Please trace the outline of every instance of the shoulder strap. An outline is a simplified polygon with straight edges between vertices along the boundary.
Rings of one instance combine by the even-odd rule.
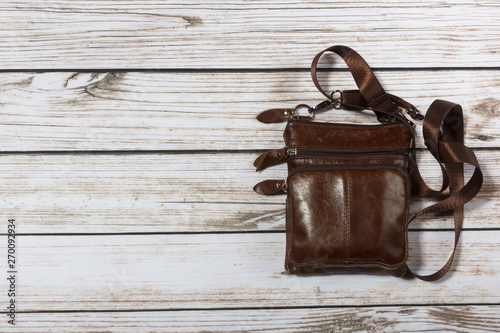
[[[414,119],[422,119],[414,106],[400,98],[386,93],[368,65],[358,53],[346,46],[332,46],[319,53],[314,59],[311,66],[311,73],[314,84],[323,95],[333,100],[333,92],[331,96],[322,89],[317,79],[317,65],[320,58],[325,52],[330,51],[340,55],[348,66],[359,89],[343,92],[340,104],[346,109],[355,110],[370,108],[376,113],[379,121],[386,121],[391,118],[401,121],[409,127],[413,135],[409,171],[412,181],[412,191],[422,197],[431,197],[441,200],[436,203],[423,209],[410,219],[409,223],[421,215],[449,211],[453,211],[455,230],[454,248],[448,260],[443,267],[433,274],[424,276],[413,273],[415,277],[427,281],[435,281],[444,276],[451,266],[459,239],[463,221],[463,205],[476,196],[482,186],[483,176],[478,162],[473,151],[464,145],[464,129],[462,109],[460,105],[442,100],[437,100],[432,103],[426,114],[423,125],[423,134],[425,143],[431,153],[441,166],[443,177],[442,185],[440,190],[432,190],[421,177],[416,160],[415,139],[415,133],[412,124],[398,111],[398,107],[405,108]],[[463,166],[465,162],[475,167],[473,175],[465,185]],[[449,187],[449,194],[442,193]]]
[[[410,172],[414,192],[423,197],[429,197],[442,198],[442,200],[419,211],[409,222],[424,214],[444,212],[453,210],[455,236],[453,250],[448,260],[443,267],[433,274],[424,276],[413,273],[417,278],[426,281],[435,281],[444,276],[451,266],[456,250],[459,239],[463,221],[463,205],[474,198],[482,186],[483,176],[479,164],[473,151],[464,145],[464,131],[462,109],[460,105],[442,100],[437,100],[432,103],[427,112],[424,120],[423,129],[424,141],[430,152],[440,164],[444,163],[444,174],[449,181],[449,194],[445,196],[441,195],[445,188],[438,191],[431,190],[423,180],[419,173],[414,154],[411,159]],[[475,170],[468,182],[464,186],[464,162],[474,166]]]

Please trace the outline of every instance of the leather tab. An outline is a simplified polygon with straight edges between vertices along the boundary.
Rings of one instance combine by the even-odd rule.
[[[293,110],[290,108],[271,108],[273,109],[269,109],[262,112],[257,116],[257,120],[263,123],[279,123],[284,122],[291,117]]]
[[[275,165],[281,161],[286,157],[286,148],[281,148],[283,149],[277,149],[269,151],[266,152],[260,155],[254,162],[254,166],[256,167],[256,171],[260,171],[265,169],[271,166]]]
[[[284,188],[285,184],[285,180],[269,179],[271,180],[265,180],[255,185],[253,189],[256,193],[264,195],[272,195],[280,193],[285,193]]]

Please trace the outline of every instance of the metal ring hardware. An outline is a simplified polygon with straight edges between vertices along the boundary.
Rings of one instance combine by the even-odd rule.
[[[292,111],[292,118],[295,119],[299,119],[298,110],[305,108],[308,110],[309,114],[309,120],[313,120],[315,115],[314,114],[314,109],[309,106],[305,104],[300,104],[296,106],[295,106]]]
[[[336,109],[340,109],[342,104],[341,99],[342,101],[342,91],[340,90],[336,90],[332,92],[330,96],[332,103],[331,102],[332,107]],[[335,94],[339,94],[338,98],[334,96]]]

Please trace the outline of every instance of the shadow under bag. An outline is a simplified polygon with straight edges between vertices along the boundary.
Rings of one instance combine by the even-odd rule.
[[[461,231],[463,218],[463,206],[478,193],[482,185],[482,173],[473,151],[464,145],[462,106],[439,99],[432,103],[424,118],[413,105],[396,96],[386,93],[370,68],[360,55],[347,46],[333,46],[317,54],[312,63],[311,71],[314,84],[327,99],[315,107],[302,104],[292,108],[269,109],[258,115],[257,119],[264,123],[288,122],[284,131],[285,147],[265,152],[257,158],[254,164],[258,171],[286,161],[288,166],[288,177],[283,180],[266,180],[253,187],[257,193],[268,195],[286,193],[286,244],[285,267],[288,273],[298,274],[331,272],[387,272],[395,276],[413,275],[425,281],[434,281],[443,277],[451,266]],[[453,211],[455,226],[455,239],[453,252],[443,267],[434,274],[423,276],[412,273],[406,264],[408,257],[408,224],[419,215]],[[347,64],[359,89],[326,93],[318,83],[316,69],[320,56],[329,51],[338,54]],[[438,191],[430,189],[422,179],[416,163],[414,123],[405,117],[403,110],[414,120],[423,120],[423,135],[426,146],[441,166],[443,177],[442,188]],[[370,108],[382,124],[370,125],[313,122],[314,114],[329,108],[359,111]],[[436,198],[438,202],[425,208],[410,218],[409,213],[410,197],[412,193],[424,198]],[[476,168],[470,180],[464,185],[464,162]],[[297,113],[302,108],[310,113],[303,117]]]

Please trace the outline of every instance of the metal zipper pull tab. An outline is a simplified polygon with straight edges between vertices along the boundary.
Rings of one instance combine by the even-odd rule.
[[[297,148],[288,148],[287,146],[286,151],[286,157],[294,156],[297,155]]]
[[[282,180],[283,184],[281,186],[281,190],[285,193],[289,192],[288,191],[288,182],[287,184],[286,180]]]

